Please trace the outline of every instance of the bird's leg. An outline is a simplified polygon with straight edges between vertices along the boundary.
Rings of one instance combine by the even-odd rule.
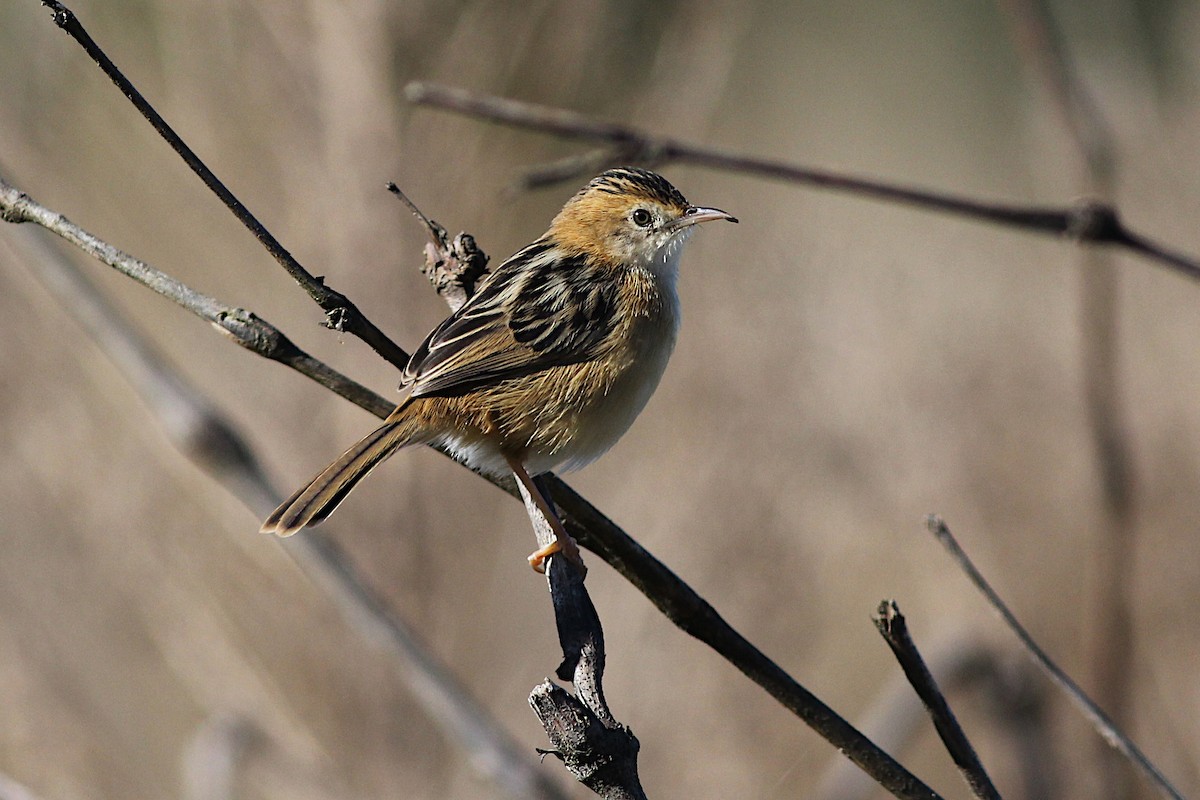
[[[508,459],[508,463],[526,498],[546,521],[555,537],[552,541],[530,554],[528,561],[535,571],[545,573],[545,560],[556,553],[560,553],[584,576],[587,571],[576,542],[566,531],[557,515],[537,484],[529,474],[522,463],[514,459]]]

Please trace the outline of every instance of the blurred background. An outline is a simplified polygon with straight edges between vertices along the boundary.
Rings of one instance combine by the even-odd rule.
[[[881,598],[896,597],[919,643],[941,653],[986,651],[1017,681],[1025,663],[1010,637],[923,528],[923,514],[936,510],[1059,664],[1124,718],[1127,729],[1183,792],[1200,792],[1200,639],[1191,620],[1200,597],[1200,348],[1200,285],[1121,253],[1089,266],[1082,250],[1054,239],[728,173],[671,165],[662,170],[693,201],[735,212],[742,225],[706,228],[690,243],[680,284],[685,318],[676,355],[656,396],[626,439],[570,482],[692,585],[753,642],[855,724],[875,718],[899,671],[868,619]],[[580,151],[578,146],[407,105],[402,86],[421,78],[568,108],[713,146],[1015,203],[1064,204],[1096,187],[1007,6],[950,2],[444,2],[440,0],[244,3],[221,0],[75,0],[71,6],[106,51],[227,184],[313,273],[323,275],[410,350],[447,311],[417,270],[425,234],[383,187],[391,179],[450,232],[469,230],[497,261],[539,234],[576,184],[522,194],[510,189],[524,168]],[[12,229],[0,231],[0,771],[48,799],[187,797],[185,755],[233,718],[253,726],[258,744],[236,774],[237,797],[499,798],[414,700],[386,655],[365,641],[238,501],[176,451],[125,378],[40,284]],[[323,317],[33,0],[0,5],[0,175],[99,236],[223,301],[253,310],[335,367],[392,397],[398,375],[357,340],[318,327]],[[524,564],[533,540],[521,505],[432,451],[407,451],[379,470],[324,528],[528,752],[547,743],[524,698],[558,659],[546,587]],[[608,700],[641,740],[642,782],[655,797],[814,797],[840,755],[712,652],[675,629],[633,588],[593,556],[589,584],[608,634]],[[1131,226],[1187,252],[1200,254],[1200,5],[1176,0],[1052,5],[1066,48],[1112,131],[1113,194]],[[288,492],[375,424],[373,418],[299,375],[234,347],[204,323],[83,255],[71,254],[142,332],[245,433],[281,490]],[[1047,795],[1077,798],[1147,792],[1102,770],[1097,736],[1038,676],[1025,689],[1043,693]],[[1006,797],[1025,797],[1024,756],[997,713],[1016,704],[972,683],[950,698]],[[1105,492],[1089,401],[1107,385],[1129,503]],[[959,778],[925,722],[895,755],[938,789],[961,797]],[[541,768],[573,797],[589,797],[551,758]],[[1099,302],[1083,276],[1094,269],[1105,277]],[[1106,332],[1114,348],[1090,367]]]

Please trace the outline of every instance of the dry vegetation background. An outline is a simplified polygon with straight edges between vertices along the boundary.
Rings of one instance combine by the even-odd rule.
[[[728,174],[678,167],[664,170],[690,199],[736,212],[742,225],[706,228],[691,243],[681,284],[686,317],[677,353],[659,392],[628,438],[571,482],[695,587],[754,642],[853,722],[862,718],[897,670],[867,618],[881,597],[897,597],[920,643],[985,640],[1010,653],[1013,643],[922,528],[922,514],[938,511],[1062,666],[1090,687],[1107,622],[1094,614],[1104,511],[1082,397],[1079,250],[1050,239]],[[538,234],[574,186],[512,196],[504,190],[522,167],[574,152],[558,141],[407,106],[401,87],[419,77],[576,109],[702,143],[1016,202],[1063,203],[1083,190],[1082,168],[1048,97],[1014,48],[1005,18],[991,3],[727,3],[231,2],[224,0],[75,1],[73,10],[145,94],[302,262],[348,295],[408,348],[446,312],[416,268],[424,235],[382,188],[392,178],[432,216],[501,258]],[[177,453],[120,374],[33,278],[6,229],[0,235],[0,770],[50,799],[179,797],[184,750],[213,715],[244,714],[268,737],[242,787],[253,798],[482,798],[496,796],[415,705],[383,655],[365,644],[239,503]],[[271,319],[309,351],[385,393],[397,376],[358,341],[320,329],[320,313],[151,131],[34,0],[9,0],[0,5],[0,163],[9,180],[88,229],[198,288]],[[1193,622],[1200,591],[1200,284],[1118,256],[1120,384],[1136,472],[1136,536],[1125,582],[1135,625],[1130,732],[1186,793],[1200,791],[1200,641]],[[546,743],[524,697],[557,661],[546,587],[524,565],[533,540],[521,506],[433,452],[405,452],[369,480],[328,526],[437,652],[529,749]],[[593,558],[589,584],[609,636],[608,699],[642,740],[642,777],[652,797],[804,798],[836,753],[706,648],[675,630],[630,586]],[[1117,133],[1117,200],[1133,227],[1200,254],[1200,5],[1162,1],[1061,5],[1069,47]],[[207,387],[288,491],[373,425],[372,418],[294,373],[237,349],[196,319],[93,262],[84,266],[188,378]],[[1096,796],[1095,735],[1056,698],[1052,725],[1065,798]],[[1003,790],[1017,798],[1013,757],[977,696],[951,698]],[[934,736],[924,733],[899,758],[951,795],[962,791]]]

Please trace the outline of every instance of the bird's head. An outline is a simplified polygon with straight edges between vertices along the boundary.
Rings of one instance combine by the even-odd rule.
[[[608,170],[595,178],[568,201],[551,225],[549,236],[566,249],[584,254],[605,262],[654,269],[658,265],[673,265],[679,248],[698,223],[714,220],[739,221],[720,209],[692,206],[675,187],[657,173],[639,168],[621,167]]]

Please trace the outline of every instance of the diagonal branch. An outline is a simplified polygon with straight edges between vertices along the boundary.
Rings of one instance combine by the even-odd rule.
[[[1097,731],[1110,745],[1127,757],[1162,794],[1175,800],[1184,800],[1183,796],[1137,746],[1066,672],[1062,670],[1036,642],[966,554],[942,519],[936,515],[930,514],[926,521],[927,528],[957,563],[971,582],[1017,637],[1032,659],[1068,697],[1092,724]]]
[[[661,562],[562,480],[554,476],[545,476],[546,485],[569,533],[583,545],[599,555],[648,598],[680,629],[708,645],[816,731],[880,784],[898,797],[938,797],[935,793],[796,680],[731,626],[712,606]]]
[[[323,278],[309,273],[226,187],[147,101],[88,34],[72,11],[56,0],[42,0],[43,4],[52,10],[55,24],[66,32],[77,42],[183,160],[278,262],[326,313],[326,326],[356,336],[365,342],[387,361],[402,370],[408,361],[408,354],[381,331],[345,296],[325,284]]]
[[[983,800],[1000,800],[1000,796],[931,673],[908,631],[906,620],[895,601],[884,601],[880,603],[873,621],[895,656],[910,683],[928,711],[940,738],[975,796]]]
[[[46,228],[81,250],[207,321],[240,345],[266,358],[289,366],[377,416],[386,416],[394,406],[392,402],[332,369],[299,348],[275,326],[247,310],[225,304],[194,290],[182,282],[109,244],[76,225],[64,216],[42,205],[0,177],[0,219],[13,223],[31,222]]]
[[[628,161],[656,164],[673,161],[824,188],[1046,234],[1059,235],[1083,243],[1112,245],[1124,249],[1200,281],[1200,259],[1171,250],[1126,227],[1115,206],[1090,200],[1065,208],[1037,207],[983,201],[950,194],[885,183],[869,179],[706,147],[652,134],[633,127],[599,121],[579,113],[426,82],[410,82],[405,91],[411,102],[571,139],[605,143],[605,150],[558,162],[536,174],[536,183],[571,179],[593,172],[598,165]]]

